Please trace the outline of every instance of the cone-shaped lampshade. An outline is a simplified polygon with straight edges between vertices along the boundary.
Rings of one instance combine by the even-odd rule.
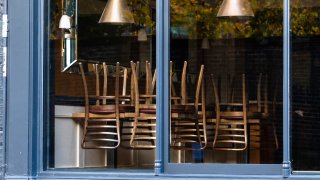
[[[101,17],[99,21],[99,23],[121,23],[119,24],[126,23],[134,23],[134,20],[132,15],[128,7],[126,0],[109,0],[106,5],[103,12]]]
[[[62,14],[62,16],[59,23],[59,28],[64,29],[70,29],[71,27],[70,17],[69,16],[64,14],[63,16]]]
[[[138,41],[147,41],[147,34],[144,28],[143,28],[139,30],[138,33]]]
[[[223,0],[222,5],[221,5],[217,15],[217,17],[234,16],[254,16],[254,14],[250,3],[249,0]]]
[[[210,47],[208,38],[204,38],[203,40],[202,38],[201,48],[204,49],[209,49]]]

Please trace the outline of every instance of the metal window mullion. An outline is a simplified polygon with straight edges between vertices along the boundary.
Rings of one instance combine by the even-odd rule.
[[[45,103],[47,95],[44,93],[48,87],[46,85],[45,73],[47,70],[44,64],[48,57],[48,48],[49,48],[47,36],[48,37],[47,32],[44,27],[48,27],[49,19],[48,20],[47,10],[49,2],[43,1],[34,1],[33,6],[32,16],[32,21],[36,22],[38,23],[33,23],[32,42],[33,46],[30,46],[37,49],[44,49],[41,51],[34,51],[32,61],[37,64],[32,67],[34,72],[32,78],[34,81],[38,82],[32,86],[34,95],[33,101],[38,105],[33,107],[34,108],[32,118],[34,119],[32,129],[31,131],[34,131],[32,139],[37,142],[33,144],[37,147],[31,147],[34,153],[31,160],[35,162],[32,168],[32,172],[34,176],[44,171],[47,165],[46,156],[47,151],[42,147],[46,147],[45,144],[48,141],[44,141],[45,137],[44,128],[44,122],[46,119],[44,115],[49,112]],[[37,31],[39,33],[33,33]]]
[[[283,16],[283,177],[289,177],[291,173],[290,150],[290,114],[291,104],[290,97],[291,99],[290,82],[290,67],[291,69],[290,62],[290,47],[291,43],[290,38],[290,0],[284,0],[283,3],[284,3]]]
[[[163,73],[164,83],[164,90],[163,94],[164,102],[164,117],[163,122],[164,120],[163,132],[164,136],[162,137],[164,138],[162,146],[166,150],[164,154],[163,161],[166,166],[169,162],[170,154],[169,139],[170,133],[169,129],[170,123],[170,104],[171,106],[170,99],[170,72],[169,74],[170,68],[169,64],[170,60],[170,0],[163,0],[163,14],[163,30],[164,40],[163,55],[164,53],[163,61],[164,69]],[[165,172],[165,167],[164,170]]]
[[[156,50],[157,84],[156,88],[157,94],[157,139],[156,144],[157,148],[156,152],[155,169],[155,174],[158,175],[164,172],[164,167],[168,162],[168,142],[169,132],[167,127],[169,120],[170,95],[169,84],[169,66],[170,44],[170,4],[170,0],[156,0],[157,11],[156,24],[157,28],[156,33]]]
[[[6,137],[5,133],[6,121],[4,117],[6,117],[6,96],[7,70],[7,60],[8,48],[7,50],[8,44],[8,18],[7,5],[7,1],[5,0],[3,2],[2,29],[2,40],[3,44],[2,55],[2,75],[3,73],[2,80],[2,100],[3,98],[2,105],[2,113],[1,124],[2,128],[1,131],[0,142],[2,143],[2,147],[0,147],[1,151],[0,158],[0,178],[4,178],[5,170],[5,149],[6,145],[5,141]]]
[[[164,42],[163,29],[164,31],[163,19],[162,17],[164,16],[163,7],[164,1],[162,0],[156,0],[156,61],[157,75],[156,73],[157,82],[156,91],[157,99],[156,120],[157,118],[156,127],[156,148],[155,171],[155,175],[160,175],[163,171],[163,151],[162,147],[163,143],[163,123],[164,115],[163,111],[164,107],[164,98],[163,94],[164,90],[163,86],[164,82],[163,80],[164,68],[162,61],[163,62],[164,58],[163,54]]]

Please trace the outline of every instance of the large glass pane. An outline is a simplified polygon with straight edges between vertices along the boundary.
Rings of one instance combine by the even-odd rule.
[[[155,56],[155,0],[111,0],[107,1],[93,0],[50,0],[48,9],[50,34],[48,38],[50,55],[48,71],[49,99],[50,108],[45,130],[46,168],[78,168],[93,167],[116,168],[143,168],[152,169],[154,165],[155,153],[155,121],[156,109],[155,88],[156,84],[155,73],[156,69]]]
[[[170,151],[169,162],[174,163],[237,163],[276,164],[282,162],[282,77],[283,57],[282,53],[283,9],[282,1],[274,0],[222,0],[171,0],[170,5],[171,16],[170,66],[171,102],[170,135]]]
[[[320,115],[319,109],[320,109],[320,59],[319,55],[320,33],[319,24],[320,2],[315,0],[295,0],[291,2],[291,27],[292,47],[291,51],[292,71],[291,78],[292,84],[291,88],[292,96],[291,101],[292,105],[291,109],[292,123],[292,142],[291,146],[292,150],[292,164],[294,170],[315,171],[320,170],[320,166],[319,162],[320,158],[320,148],[317,144],[318,140],[320,140],[319,123]]]

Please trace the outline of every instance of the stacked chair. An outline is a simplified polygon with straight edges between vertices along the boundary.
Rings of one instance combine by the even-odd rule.
[[[93,73],[86,70],[83,63],[79,63],[84,90],[85,104],[85,120],[83,126],[82,147],[86,149],[115,149],[121,145],[124,147],[132,149],[156,149],[156,97],[155,93],[156,81],[156,70],[152,70],[151,65],[148,61],[146,62],[145,77],[145,83],[140,84],[142,80],[140,76],[139,62],[130,61],[130,69],[121,66],[118,62],[114,67],[114,76],[107,71],[111,68],[105,63],[99,63],[93,64]],[[267,83],[267,76],[265,76],[264,93],[264,103],[261,103],[261,89],[263,78],[262,73],[258,76],[256,105],[254,110],[247,111],[247,107],[252,108],[251,104],[247,102],[246,85],[246,79],[244,74],[241,75],[241,80],[237,82],[241,85],[241,95],[240,102],[235,103],[234,88],[235,78],[227,77],[227,103],[221,103],[221,96],[217,86],[217,78],[211,74],[211,83],[213,88],[214,100],[214,110],[210,119],[206,110],[204,82],[204,65],[201,65],[195,84],[195,88],[194,97],[188,97],[187,92],[188,83],[187,80],[187,68],[188,64],[185,60],[178,82],[180,87],[176,87],[173,82],[175,73],[173,66],[173,62],[170,62],[170,103],[170,147],[174,150],[202,150],[208,147],[214,150],[233,151],[247,151],[249,138],[252,147],[255,143],[259,145],[260,136],[256,142],[248,136],[248,129],[250,132],[251,136],[259,136],[260,130],[248,127],[247,116],[258,117],[247,113],[255,113],[260,114],[258,124],[263,120],[271,123],[276,146],[278,148],[278,141],[274,121],[268,121],[265,119],[274,119],[275,113],[275,96],[273,100],[273,115],[269,114],[268,106]],[[88,87],[88,82],[95,82],[94,91]],[[130,81],[130,93],[127,96],[127,82]],[[129,81],[127,77],[132,77]],[[180,93],[177,93],[177,88]]]
[[[213,142],[211,147],[215,150],[234,151],[243,151],[247,149],[248,140],[247,129],[247,114],[246,93],[245,76],[243,73],[242,78],[242,93],[241,97],[242,103],[235,103],[233,102],[221,104],[220,99],[217,88],[216,83],[215,77],[211,74],[211,79],[214,91],[215,103],[215,118],[211,119],[208,119],[208,121],[215,124],[215,129]]]
[[[122,88],[126,89],[127,70],[123,69],[121,71],[119,63],[116,64],[116,68],[114,86],[114,95],[107,95],[108,74],[108,66],[104,63],[94,64],[94,74],[90,73],[85,74],[84,65],[80,62],[79,64],[84,88],[85,100],[85,117],[83,133],[82,140],[81,144],[83,148],[88,149],[113,149],[117,148],[120,144],[120,114],[125,112],[130,111],[130,106],[120,106],[120,102],[129,101],[129,97],[124,94],[120,95],[119,93],[120,89],[120,78],[122,78]],[[89,92],[87,84],[87,79],[94,79],[89,75],[95,76],[95,80],[96,88],[94,95],[89,95]],[[103,79],[102,93],[100,93],[101,89],[100,85],[101,81],[100,79],[101,75]]]
[[[131,95],[134,97],[134,120],[131,139],[130,140],[130,147],[134,149],[154,149],[156,146],[155,140],[156,142],[156,96],[154,93],[156,78],[156,72],[152,73],[150,62],[146,62],[146,73],[145,94],[140,93],[139,88],[139,82],[137,73],[137,64],[131,61],[131,66],[133,78],[132,85],[134,94]]]
[[[176,94],[174,91],[174,87],[172,82],[172,78],[170,78],[171,90],[171,107],[170,130],[170,144],[171,148],[181,150],[205,149],[207,142],[206,128],[205,109],[204,83],[203,77],[204,69],[204,65],[201,66],[196,86],[195,97],[192,99],[187,98],[186,91],[186,78],[187,62],[184,62],[182,73],[181,82],[181,92],[180,96],[176,96]],[[170,70],[170,77],[173,77],[172,65],[171,61]],[[201,100],[199,99],[201,94]]]
[[[250,132],[251,136],[250,137],[250,145],[252,149],[260,149],[261,143],[261,129],[260,125],[262,124],[266,127],[271,127],[272,131],[274,145],[274,149],[278,149],[279,147],[278,139],[276,129],[275,123],[276,115],[276,97],[278,88],[278,84],[276,80],[274,94],[273,98],[271,102],[272,109],[270,114],[269,110],[268,91],[268,75],[266,74],[259,73],[257,83],[257,98],[256,102],[250,103],[249,109],[249,113],[258,113],[262,115],[260,117],[256,124],[252,123],[251,122]],[[262,92],[261,94],[263,88],[263,101],[261,100]],[[268,145],[267,145],[267,147],[272,147]]]
[[[114,77],[110,77],[108,70],[108,66],[104,63],[93,64],[94,73],[90,73],[85,70],[83,63],[79,63],[84,88],[85,100],[85,117],[82,140],[81,146],[85,149],[116,149],[121,143],[122,147],[134,149],[155,149],[156,132],[155,134],[156,122],[156,95],[154,95],[156,78],[156,71],[152,74],[151,66],[149,62],[146,62],[146,75],[145,92],[140,94],[139,87],[139,62],[135,63],[131,62],[131,82],[130,95],[126,95],[127,91],[127,80],[129,75],[127,67],[121,69],[119,63],[116,64]],[[95,80],[95,91],[94,95],[89,95],[90,91],[88,85],[88,81],[93,79]],[[108,85],[114,88],[114,92],[108,94]],[[108,80],[113,78],[115,79],[114,84]]]

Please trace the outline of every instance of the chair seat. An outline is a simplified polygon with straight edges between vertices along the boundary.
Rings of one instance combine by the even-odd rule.
[[[116,111],[116,105],[94,105],[89,107],[89,112],[91,113],[100,114],[104,114],[115,113]],[[120,114],[122,112],[133,112],[134,110],[134,106],[130,105],[121,105],[119,106],[119,110]]]
[[[223,111],[225,112],[220,112],[220,118],[232,119],[233,118],[242,118],[244,117],[244,113],[239,111]]]
[[[156,109],[140,109],[140,112],[143,113],[149,113],[156,114]]]
[[[139,107],[141,108],[138,110],[142,113],[149,113],[156,114],[156,105],[154,104],[140,104]]]
[[[174,113],[186,112],[190,112],[190,113],[194,112],[195,108],[194,105],[171,105],[171,112]]]
[[[270,113],[266,112],[267,113],[263,112],[255,112],[249,111],[247,114],[247,115],[249,118],[264,119],[268,119],[270,117]]]

